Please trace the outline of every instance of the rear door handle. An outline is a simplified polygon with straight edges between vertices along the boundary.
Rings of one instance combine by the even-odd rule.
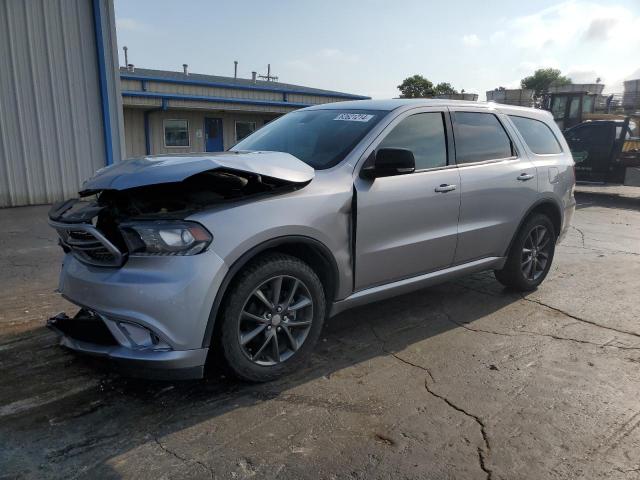
[[[435,188],[435,192],[444,193],[455,190],[456,189],[456,185],[445,184],[441,184],[441,185]]]
[[[532,175],[527,173],[523,173],[516,178],[520,181],[527,181],[534,178],[534,175]]]

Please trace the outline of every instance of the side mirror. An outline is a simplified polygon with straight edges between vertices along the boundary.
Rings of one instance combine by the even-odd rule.
[[[373,179],[380,177],[384,177],[400,175],[412,173],[415,171],[415,160],[412,151],[406,149],[392,148],[382,148],[370,156],[361,170],[360,175],[362,178]]]

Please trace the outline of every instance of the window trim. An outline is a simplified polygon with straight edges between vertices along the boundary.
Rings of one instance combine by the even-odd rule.
[[[513,125],[514,129],[521,138],[524,145],[528,152],[536,156],[545,157],[563,155],[566,153],[561,143],[552,128],[548,124],[541,120],[521,115],[517,115],[507,114],[508,119]],[[537,153],[533,151],[523,135],[513,121],[511,121],[511,117],[516,117],[539,122],[543,124],[551,133],[556,142],[560,149],[560,152],[556,153]]]
[[[455,120],[455,113],[475,113],[493,115],[496,119],[509,139],[511,145],[511,149],[513,154],[509,157],[504,157],[492,159],[488,159],[474,162],[470,162],[458,163],[457,156],[457,152],[454,156],[455,162],[458,167],[461,168],[468,166],[482,165],[513,160],[520,160],[521,156],[518,150],[518,146],[510,134],[504,123],[498,114],[498,112],[492,111],[466,110],[467,109],[458,109],[451,111],[452,132],[454,139],[454,152],[455,150],[455,135],[453,127]]]
[[[234,120],[234,129],[235,143],[239,142],[248,136],[248,135],[242,138],[243,139],[238,139],[238,135],[237,130],[238,123],[246,123],[253,124],[253,130],[249,135],[253,133],[258,130],[257,125],[257,121],[253,120],[254,121],[246,120],[236,120],[238,119]]]
[[[168,118],[163,120],[163,140],[164,148],[191,148],[191,137],[190,124],[189,120],[182,118]],[[182,121],[186,122],[187,126],[187,133],[188,145],[166,145],[166,121]]]
[[[380,144],[389,132],[403,120],[409,116],[421,113],[439,113],[445,116],[445,126],[447,154],[447,165],[443,167],[437,167],[415,171],[410,174],[427,172],[457,168],[454,159],[454,147],[450,111],[447,106],[434,106],[416,105],[386,112],[378,125],[366,136],[362,140],[361,146],[357,145],[348,156],[352,154],[357,150],[361,148],[361,152],[355,158],[352,173],[355,178],[360,178],[360,172],[367,164],[372,155],[378,148]],[[331,168],[338,168],[339,164]]]
[[[442,170],[457,167],[452,161],[452,148],[451,142],[452,134],[450,131],[450,125],[447,120],[449,113],[447,109],[427,110],[415,109],[421,111],[415,111],[412,109],[406,111],[399,115],[390,122],[370,146],[375,145],[366,158],[370,157],[372,153],[377,151],[380,145],[393,130],[401,123],[408,118],[417,115],[429,113],[436,113],[440,114],[443,125],[443,131],[445,138],[445,146],[446,164],[441,166],[413,170],[409,175],[426,172]],[[360,167],[360,170],[366,162],[365,160]]]
[[[415,170],[413,173],[419,173],[424,172],[441,170],[456,166],[451,164],[451,160],[449,140],[450,135],[448,131],[447,124],[447,118],[448,112],[443,111],[435,112],[421,112],[413,114],[416,115],[424,113],[440,113],[443,126],[443,131],[445,138],[445,165],[437,167],[433,167]],[[411,115],[409,115],[402,120],[410,117]]]

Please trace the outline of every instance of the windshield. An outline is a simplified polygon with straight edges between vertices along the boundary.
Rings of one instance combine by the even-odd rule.
[[[338,164],[355,146],[380,120],[388,112],[368,110],[335,110],[303,110],[290,113],[266,125],[232,147],[231,151],[276,151],[289,153],[316,169],[326,169]]]

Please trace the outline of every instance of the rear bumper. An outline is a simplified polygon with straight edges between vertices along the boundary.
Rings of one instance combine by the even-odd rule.
[[[152,379],[173,380],[199,379],[203,377],[208,348],[202,348],[190,350],[174,350],[151,346],[144,348],[131,348],[118,343],[117,335],[110,333],[119,326],[108,324],[109,320],[102,318],[83,309],[73,319],[68,317],[64,314],[60,314],[48,320],[47,327],[56,332],[60,337],[60,345],[76,352],[110,360],[117,369],[123,373],[132,376]]]
[[[571,225],[571,222],[575,212],[576,205],[576,201],[572,194],[570,201],[565,207],[563,214],[563,222],[562,226],[561,231],[558,238],[558,243],[564,240],[569,229]]]

